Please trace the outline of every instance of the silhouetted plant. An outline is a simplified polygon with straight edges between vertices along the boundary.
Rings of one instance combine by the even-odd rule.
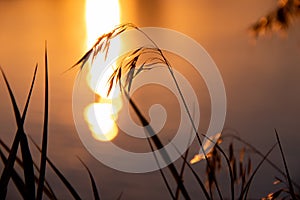
[[[291,23],[295,18],[299,16],[300,12],[300,1],[298,0],[278,0],[278,4],[276,8],[272,11],[266,15],[262,17],[250,27],[250,31],[254,34],[255,37],[271,32],[281,30],[285,31],[289,27]]]

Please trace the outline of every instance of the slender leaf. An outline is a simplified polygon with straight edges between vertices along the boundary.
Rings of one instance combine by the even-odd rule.
[[[46,158],[48,163],[52,169],[64,184],[69,191],[76,200],[81,200],[81,198],[78,194],[74,188],[71,184],[60,171],[52,162],[48,157]],[[35,141],[30,138],[35,147],[41,152],[41,148],[39,147]]]
[[[185,169],[186,163],[187,162],[183,162],[181,168],[180,173],[180,177],[183,182],[183,177]],[[175,199],[179,199],[180,191],[179,187],[176,188]],[[188,148],[185,153],[184,158],[186,161],[189,152],[189,148]]]
[[[265,155],[261,152],[255,147],[248,142],[244,140],[240,137],[234,134],[226,134],[228,135],[223,135],[223,137],[232,137],[242,143],[247,146],[257,154],[263,158],[264,156]],[[282,175],[285,177],[287,177],[287,176],[284,171],[280,169],[277,165],[270,160],[271,159],[266,158],[266,160],[265,161]],[[295,181],[291,180],[294,186],[297,187],[298,190],[300,190],[300,185],[298,185]]]
[[[48,136],[48,98],[49,100],[48,93],[49,93],[48,90],[49,89],[48,82],[48,66],[47,47],[47,43],[45,46],[45,81],[44,108],[44,120],[43,129],[42,148],[41,152],[40,169],[40,173],[38,182],[37,195],[37,200],[41,200],[43,195],[44,182],[45,178],[46,168],[47,150]]]
[[[290,176],[289,171],[287,165],[287,164],[283,151],[281,143],[279,137],[277,130],[275,128],[276,139],[278,143],[280,150],[281,154],[285,169],[287,181],[289,185],[290,194],[293,199],[296,199],[296,197],[293,186]]]
[[[244,196],[244,199],[247,199],[247,195],[252,181],[255,175],[258,171],[261,166],[269,155],[273,150],[277,144],[277,143],[273,145],[268,152],[264,155],[263,159],[262,159],[254,170],[252,174],[249,179],[245,185],[245,186],[241,192],[240,197],[239,199],[243,199]]]
[[[12,173],[14,164],[16,157],[17,152],[19,143],[20,141],[21,147],[22,157],[24,164],[25,188],[26,186],[27,197],[32,199],[35,197],[35,193],[34,174],[32,157],[30,152],[26,135],[24,131],[23,126],[26,114],[30,99],[35,80],[37,69],[37,65],[36,65],[31,85],[30,89],[25,106],[23,114],[21,119],[20,113],[15,99],[8,81],[2,68],[0,68],[10,95],[11,100],[14,110],[16,120],[18,127],[18,129],[15,137],[13,143],[8,159],[7,163],[2,173],[0,181],[0,197],[3,198],[5,197],[8,183]]]
[[[26,197],[25,188],[25,184],[20,176],[15,170],[14,168],[11,176],[11,177],[16,187],[23,198],[24,200]],[[1,149],[0,150],[0,154],[2,162],[6,165],[7,160],[3,153]]]
[[[87,166],[80,158],[79,156],[78,158],[79,160],[88,172],[89,174],[90,179],[92,186],[94,197],[95,200],[100,200],[99,192],[98,192],[96,183],[91,172]]]

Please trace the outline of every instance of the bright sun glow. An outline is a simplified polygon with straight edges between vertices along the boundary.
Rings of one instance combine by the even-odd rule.
[[[115,121],[117,119],[117,115],[122,106],[122,100],[120,94],[116,91],[114,94],[107,97],[107,81],[114,69],[108,67],[102,74],[102,79],[99,81],[99,73],[96,73],[97,70],[103,70],[107,63],[103,62],[103,57],[99,56],[94,62],[90,72],[87,78],[88,84],[95,93],[96,99],[94,103],[92,103],[86,107],[84,115],[94,138],[101,141],[110,141],[117,135],[118,131]],[[120,13],[118,0],[86,0],[86,17],[87,39],[87,49],[90,49],[101,35],[110,31],[120,23]],[[118,53],[118,49],[112,48],[114,51],[114,55]]]
[[[111,31],[114,27],[120,23],[120,13],[119,4],[118,0],[86,0],[86,16],[87,38],[87,48],[89,48],[94,44],[98,37],[107,32]]]

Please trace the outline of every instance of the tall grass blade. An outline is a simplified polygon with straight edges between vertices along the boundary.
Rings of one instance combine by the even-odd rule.
[[[185,169],[186,163],[187,162],[183,162],[181,168],[180,173],[180,177],[183,182],[183,177]],[[179,199],[180,191],[179,187],[176,188],[175,199]],[[186,160],[189,152],[189,148],[188,148],[185,153],[184,158],[184,160]]]
[[[87,171],[89,175],[92,186],[94,197],[95,200],[100,200],[100,198],[96,183],[90,170],[86,164],[79,158],[81,157],[77,157],[82,164],[85,168]]]
[[[56,168],[54,164],[53,164],[49,158],[47,158],[47,162],[48,162],[50,166],[56,174],[64,184],[67,188],[74,198],[74,199],[79,200],[81,200],[81,198],[73,187],[70,183],[58,169],[59,168]]]
[[[20,139],[20,135],[18,130],[17,132],[12,145],[12,150],[10,153],[7,161],[3,171],[1,175],[0,182],[0,199],[5,199],[7,191],[7,186],[10,178],[13,172],[13,166],[15,161],[19,143]],[[18,120],[17,114],[18,115],[20,119],[20,114],[18,110],[19,109],[14,109],[17,107],[16,102],[14,98],[11,98],[15,114],[15,116]],[[9,92],[12,97],[13,95],[9,85],[6,77],[4,72],[0,66],[0,68],[1,71]]]
[[[57,167],[53,164],[51,160],[47,157],[46,159],[48,163],[52,169],[60,179],[69,191],[74,198],[74,199],[79,200],[81,200],[81,198],[76,191],[69,181],[67,180]],[[39,147],[35,141],[30,138],[35,147],[41,152],[41,148]]]
[[[7,188],[8,183],[12,173],[14,164],[16,157],[17,152],[19,143],[20,141],[21,147],[22,157],[24,164],[24,172],[26,192],[28,198],[33,199],[35,198],[35,193],[34,174],[32,157],[30,152],[26,135],[24,131],[23,126],[26,114],[30,99],[34,84],[37,70],[37,65],[36,65],[31,85],[30,89],[25,106],[23,114],[21,119],[19,110],[11,88],[3,70],[0,68],[6,84],[11,100],[14,110],[16,120],[18,127],[18,129],[15,137],[13,143],[7,162],[1,176],[0,183],[0,196],[2,199],[2,195],[6,195],[4,192]]]
[[[25,184],[27,195],[29,198],[30,199],[34,199],[35,197],[35,184],[34,173],[33,162],[30,151],[28,145],[28,141],[26,136],[25,133],[22,133],[21,138],[21,147],[22,157],[24,169]]]
[[[240,199],[247,199],[247,195],[252,181],[254,177],[258,171],[261,166],[269,155],[273,150],[276,147],[277,143],[273,145],[268,152],[264,155],[263,159],[262,159],[254,170],[252,174],[249,179],[245,185],[245,186],[241,192],[239,200]]]
[[[0,68],[1,72],[7,87],[11,100],[11,104],[12,103],[15,115],[15,118],[18,124],[18,126],[21,125],[20,121],[21,117],[17,104],[15,99],[11,88],[8,81],[6,76],[2,68]]]
[[[289,171],[287,165],[287,164],[283,151],[281,143],[279,137],[277,130],[275,128],[276,139],[278,143],[280,150],[280,151],[284,165],[286,174],[287,181],[289,185],[290,194],[293,199],[296,199],[296,197],[293,186],[290,176]]]
[[[230,178],[230,182],[231,198],[233,200],[234,198],[235,193],[234,190],[235,192],[234,187],[234,174],[232,169],[230,165],[230,161],[229,159],[222,148],[219,146],[220,145],[216,143],[215,145],[216,149],[218,149],[221,153],[225,159],[225,160],[227,164],[228,169]]]
[[[49,93],[48,90],[48,66],[47,47],[47,42],[45,45],[45,85],[44,104],[44,118],[43,129],[42,148],[41,152],[40,171],[38,183],[37,194],[37,200],[41,200],[43,195],[44,182],[45,178],[46,168],[47,148],[48,138],[48,98],[49,100],[48,93]]]
[[[248,147],[254,152],[263,158],[264,156],[265,155],[261,152],[255,147],[248,142],[243,139],[240,137],[234,134],[227,134],[226,136],[232,137],[242,143]],[[266,160],[265,161],[282,175],[285,177],[287,177],[287,176],[284,171],[280,169],[277,165],[270,160],[271,159],[266,158]],[[300,185],[298,185],[295,181],[291,180],[294,186],[297,187],[298,190],[300,190]],[[222,136],[225,137],[225,135]]]
[[[192,140],[192,134],[193,130],[191,130],[189,141],[187,145],[187,149],[184,156],[183,157],[182,156],[183,160],[180,172],[180,177],[183,182],[183,177],[186,165],[186,161],[189,153],[191,140]],[[180,194],[180,190],[178,186],[176,189],[175,195],[175,199],[179,199]],[[175,145],[172,146],[174,146],[176,150],[179,154],[180,155],[179,151],[176,149]]]
[[[27,97],[26,103],[22,114],[22,124],[23,122],[22,126],[24,123],[25,119],[29,104],[33,88],[35,80],[38,67],[38,64],[36,64],[33,77],[29,93]]]

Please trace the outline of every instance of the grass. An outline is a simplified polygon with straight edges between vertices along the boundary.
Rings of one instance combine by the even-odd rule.
[[[295,18],[299,17],[300,9],[300,4],[299,0],[279,0],[277,5],[275,9],[263,16],[253,24],[249,27],[250,32],[257,38],[258,36],[263,35],[267,33],[271,33],[275,31],[286,31],[291,25],[291,24]]]
[[[9,154],[7,159],[2,151],[0,151],[1,159],[4,164],[4,169],[2,170],[0,182],[0,199],[5,199],[7,194],[7,189],[10,178],[12,179],[23,199],[42,199],[45,193],[49,199],[58,199],[45,178],[46,166],[46,161],[55,173],[70,192],[75,199],[81,199],[81,198],[73,187],[51,160],[47,157],[48,129],[48,110],[49,106],[48,97],[48,71],[47,48],[45,48],[45,94],[44,120],[42,144],[42,149],[32,140],[32,141],[41,153],[40,168],[33,162],[28,142],[28,139],[23,127],[25,121],[26,115],[34,85],[38,66],[36,66],[24,110],[22,116],[21,115],[15,99],[15,97],[8,80],[2,68],[0,68],[6,85],[8,90],[13,108],[18,129],[17,129],[11,149],[1,140],[0,144]],[[14,167],[15,161],[19,164],[23,170],[25,180],[23,180]],[[19,144],[21,147],[22,160],[17,155]],[[34,165],[36,168],[36,172],[39,172],[39,177],[35,176],[34,169]],[[47,187],[44,186],[46,183]]]
[[[299,188],[299,185],[293,181],[290,175],[282,146],[277,132],[275,129],[276,142],[266,153],[262,153],[252,145],[235,135],[222,135],[216,142],[210,138],[206,138],[216,144],[209,153],[203,155],[204,162],[197,163],[205,166],[205,174],[200,174],[188,159],[189,151],[189,147],[184,155],[180,155],[181,161],[180,168],[171,162],[167,151],[161,151],[162,156],[167,163],[171,163],[164,169],[160,169],[160,173],[171,199],[180,199],[181,195],[185,199],[191,199],[191,195],[189,190],[184,181],[186,173],[191,173],[199,187],[199,194],[202,193],[205,199],[229,199],[226,195],[230,194],[230,199],[247,199],[252,184],[258,172],[263,164],[267,163],[276,170],[283,178],[276,178],[277,183],[286,185],[271,193],[264,199],[286,198],[300,199],[294,188]],[[32,156],[28,141],[28,137],[23,128],[25,121],[27,112],[30,102],[30,98],[33,91],[38,65],[36,65],[23,113],[21,114],[12,89],[4,72],[1,67],[1,72],[8,90],[15,117],[17,129],[11,148],[0,139],[0,156],[4,166],[1,174],[0,183],[0,199],[5,199],[7,195],[8,185],[11,178],[18,191],[23,199],[43,199],[43,194],[50,199],[58,199],[55,193],[46,179],[46,173],[47,167],[50,167],[64,185],[66,189],[74,199],[82,199],[78,192],[48,156],[48,139],[49,91],[47,47],[45,47],[45,73],[44,114],[41,147],[31,138],[30,140],[40,153],[39,166],[34,162]],[[192,129],[196,134],[199,147],[205,152],[200,137],[207,137],[199,133],[193,122],[191,112],[187,107],[179,85],[173,73],[173,69],[163,51],[143,32],[136,26],[132,24],[125,24],[116,28],[110,32],[101,36],[95,44],[71,69],[79,65],[81,70],[91,57],[93,59],[100,53],[107,55],[111,40],[118,35],[129,29],[134,29],[144,35],[154,45],[151,47],[141,47],[127,54],[119,60],[118,66],[112,75],[109,82],[110,86],[108,92],[110,92],[114,84],[119,84],[123,94],[129,102],[134,111],[148,135],[147,140],[151,151],[153,152],[157,149],[163,149],[164,143],[154,131],[134,100],[130,96],[130,91],[133,80],[140,73],[146,70],[151,70],[154,64],[159,63],[165,65],[170,72],[170,76],[176,85],[177,89],[181,95],[181,99],[185,106],[186,112],[190,119]],[[94,199],[98,200],[101,197],[92,171],[79,157],[78,159],[87,172],[91,183],[91,189]],[[271,161],[268,157],[275,147],[279,147],[280,152],[284,166],[283,170]],[[237,153],[233,142],[229,143],[228,152],[223,145],[223,140],[229,137],[236,140],[245,146]],[[218,173],[224,169],[228,176],[228,191],[220,187],[219,178]],[[252,149],[262,159],[254,166],[250,156],[246,159],[247,152],[245,147]],[[21,173],[15,168],[15,162],[21,167]],[[117,199],[122,199],[126,190],[119,195]],[[173,182],[169,181],[168,171],[172,176]],[[152,55],[146,59],[143,59],[144,54]],[[158,165],[157,155],[152,153]],[[21,158],[18,157],[18,151],[21,151]],[[6,156],[2,150],[3,148],[8,155]],[[24,174],[23,178],[20,173]],[[221,164],[225,161],[225,165]]]

